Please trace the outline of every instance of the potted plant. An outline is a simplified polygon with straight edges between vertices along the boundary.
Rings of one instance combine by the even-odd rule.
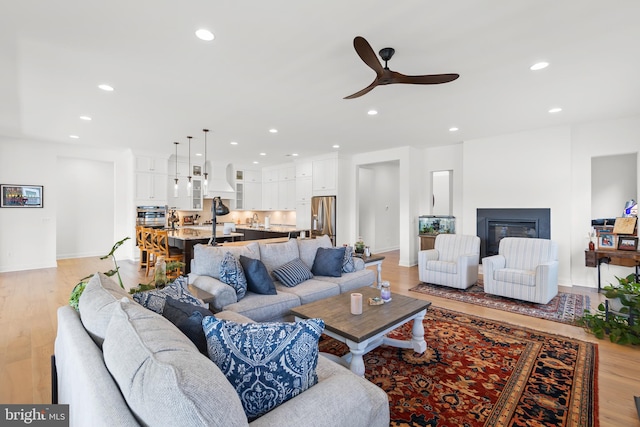
[[[636,345],[640,344],[640,325],[638,321],[640,314],[640,283],[636,281],[635,273],[623,278],[616,277],[618,285],[609,285],[603,288],[607,301],[598,305],[597,311],[592,313],[587,309],[577,323],[582,326],[601,340],[607,335],[612,343]]]

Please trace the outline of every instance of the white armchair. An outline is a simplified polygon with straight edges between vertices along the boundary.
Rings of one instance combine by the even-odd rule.
[[[483,258],[483,279],[485,292],[490,294],[538,303],[547,304],[558,292],[557,275],[558,277],[557,243],[547,239],[506,237],[500,241],[498,255]]]
[[[440,234],[435,238],[434,249],[420,251],[418,255],[419,279],[423,282],[447,286],[461,289],[465,289],[477,282],[480,246],[480,238],[472,235]]]

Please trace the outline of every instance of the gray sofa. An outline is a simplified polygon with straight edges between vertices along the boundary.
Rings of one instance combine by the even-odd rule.
[[[293,427],[314,426],[389,426],[388,398],[383,390],[345,368],[320,355],[317,367],[318,383],[249,424],[237,393],[224,375],[211,360],[199,352],[194,344],[168,320],[138,304],[110,278],[98,273],[91,279],[79,301],[79,313],[69,306],[58,308],[58,328],[55,344],[55,375],[57,391],[57,403],[70,404],[70,426],[169,426],[289,426]],[[216,314],[218,318],[244,323],[252,320],[232,311],[224,311]]]
[[[289,311],[294,307],[345,292],[350,292],[361,287],[373,285],[376,276],[374,271],[365,269],[363,259],[353,257],[355,271],[344,273],[339,277],[316,276],[293,287],[288,287],[275,280],[277,295],[262,295],[249,292],[239,300],[234,289],[219,280],[219,267],[225,253],[230,252],[237,257],[243,255],[247,257],[261,260],[269,273],[288,262],[298,258],[311,270],[318,248],[332,248],[331,240],[326,235],[313,239],[292,239],[283,243],[263,243],[258,241],[242,246],[224,246],[214,247],[198,244],[194,249],[194,257],[192,261],[189,282],[194,286],[212,295],[212,299],[207,299],[211,310],[217,312],[225,310],[244,315],[258,322],[286,320],[292,320]]]

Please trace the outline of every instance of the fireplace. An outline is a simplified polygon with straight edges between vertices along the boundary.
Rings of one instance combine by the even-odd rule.
[[[550,239],[550,209],[526,208],[522,209],[477,209],[477,234],[481,240],[480,254],[481,258],[497,254],[500,240],[505,237],[544,238]]]

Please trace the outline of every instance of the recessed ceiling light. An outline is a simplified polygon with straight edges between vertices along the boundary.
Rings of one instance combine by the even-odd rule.
[[[530,68],[530,70],[535,71],[543,69],[549,66],[549,63],[547,62],[540,62],[533,64]]]
[[[459,130],[460,129],[456,127],[453,127],[449,128],[450,133],[451,132],[455,132]]]
[[[114,91],[114,88],[112,86],[105,84],[102,84],[98,85],[99,88],[105,91],[112,92],[110,91]]]
[[[333,148],[337,148],[335,149],[340,148],[340,145],[336,144],[335,144],[331,147]]]
[[[232,145],[238,145],[238,142],[232,141],[229,143]]]
[[[268,155],[264,152],[259,153],[260,156],[264,156]]]
[[[210,31],[206,29],[198,29],[195,33],[198,38],[204,41],[211,41],[215,38],[214,34]]]
[[[557,113],[562,111],[562,108],[558,107],[554,107],[556,108],[551,108],[551,109],[547,111],[550,113]]]
[[[77,135],[69,135],[69,138],[75,139],[79,139],[79,136]]]
[[[370,115],[377,115],[378,113],[378,111],[374,110],[369,110],[367,114]]]
[[[259,162],[258,161],[254,161],[251,163],[255,164],[259,164]]]
[[[81,120],[90,121],[93,119],[89,116],[84,115],[79,117]]]
[[[298,156],[298,153],[292,153],[291,155],[295,157]]]
[[[201,157],[202,155],[202,153],[197,153],[195,154],[197,157]]]
[[[273,128],[268,131],[271,133],[277,133],[278,131],[277,129]]]

